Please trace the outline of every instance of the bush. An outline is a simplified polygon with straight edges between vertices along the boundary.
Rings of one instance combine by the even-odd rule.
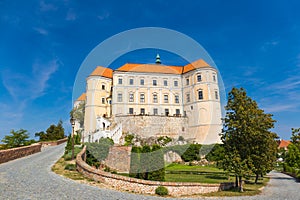
[[[162,196],[168,195],[168,189],[167,188],[163,186],[160,186],[155,189],[155,194]]]
[[[67,164],[64,169],[66,170],[75,171],[76,171],[76,164]]]

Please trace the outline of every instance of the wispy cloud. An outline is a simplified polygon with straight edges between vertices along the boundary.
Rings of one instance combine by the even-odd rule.
[[[54,11],[58,9],[56,6],[50,3],[45,3],[45,1],[40,1],[40,10],[43,11]]]
[[[106,11],[103,12],[103,13],[97,16],[97,18],[101,21],[107,19],[110,15],[110,13]]]
[[[48,35],[48,31],[46,29],[37,27],[32,28],[38,33],[42,35]]]
[[[77,19],[77,16],[73,9],[69,9],[68,11],[65,19],[68,21],[73,21]]]
[[[47,83],[53,73],[58,69],[59,65],[59,60],[55,59],[45,64],[41,63],[38,61],[35,62],[32,67],[32,71],[31,75],[27,75],[13,72],[7,70],[2,73],[3,84],[6,89],[13,98],[14,100],[19,101],[25,102],[29,100],[33,100],[43,95],[47,87]]]
[[[279,44],[279,40],[270,40],[272,41],[268,41],[264,43],[261,47],[262,52],[263,51],[266,51],[278,45]]]
[[[269,112],[286,112],[284,111],[293,112],[299,112],[300,110],[300,100],[299,102],[300,96],[300,75],[295,74],[281,81],[274,83],[271,84],[264,89],[263,90],[265,94],[269,94],[269,96],[262,99],[261,98],[261,102],[264,106],[265,104],[264,109],[268,111]]]

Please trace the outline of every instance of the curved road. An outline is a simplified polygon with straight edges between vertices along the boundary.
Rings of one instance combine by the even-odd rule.
[[[30,156],[5,163],[0,165],[0,199],[60,199],[107,199],[111,200],[124,199],[132,200],[153,199],[164,199],[159,197],[149,196],[145,196],[120,192],[116,191],[78,183],[55,174],[51,170],[51,166],[62,156],[64,149],[64,144],[61,145],[47,148],[41,152]],[[241,197],[235,198],[231,197],[221,198],[214,198],[208,197],[199,199],[227,199],[242,199],[265,200],[269,199],[276,200],[288,199],[295,200],[300,199],[300,183],[295,182],[293,178],[283,174],[275,172],[270,173],[271,178],[272,177],[269,184],[263,191],[261,195],[249,197]]]

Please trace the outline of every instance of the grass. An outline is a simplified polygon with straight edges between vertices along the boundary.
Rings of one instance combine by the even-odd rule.
[[[210,193],[204,194],[200,196],[204,196],[210,197],[214,196],[218,197],[233,196],[250,196],[257,195],[261,193],[261,189],[265,186],[266,186],[269,180],[269,178],[267,177],[262,178],[264,179],[259,180],[259,181],[256,185],[254,182],[254,178],[252,178],[246,183],[243,184],[243,186],[244,192],[240,192],[236,189],[235,188],[230,190],[225,191],[221,191]]]
[[[165,168],[166,171],[165,180],[171,182],[188,182],[209,183],[217,183],[228,182],[232,182],[234,181],[234,177],[228,177],[228,176],[223,170],[219,169],[214,166],[192,166],[180,164],[171,164]]]

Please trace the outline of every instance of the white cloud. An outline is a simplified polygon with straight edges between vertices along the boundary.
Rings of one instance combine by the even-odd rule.
[[[69,9],[67,13],[67,15],[65,19],[68,21],[73,21],[77,19],[77,16],[75,12],[71,9]]]
[[[106,11],[102,13],[102,14],[97,16],[97,18],[101,21],[108,18],[110,15],[110,13]]]
[[[25,102],[29,100],[33,100],[43,95],[47,87],[47,83],[53,73],[58,69],[59,65],[59,61],[56,59],[54,59],[45,64],[42,64],[38,61],[35,62],[32,67],[32,71],[31,75],[20,74],[13,72],[7,70],[2,73],[3,84],[6,89],[13,98],[14,100],[18,101]]]
[[[57,10],[57,7],[52,4],[48,3],[43,2],[45,1],[40,1],[40,10],[43,11],[53,11]]]
[[[265,42],[261,47],[262,52],[263,51],[267,51],[267,50],[276,46],[280,43],[279,42],[278,40],[273,40]]]
[[[34,27],[33,29],[38,33],[42,35],[48,35],[48,31],[47,30],[42,28]]]

